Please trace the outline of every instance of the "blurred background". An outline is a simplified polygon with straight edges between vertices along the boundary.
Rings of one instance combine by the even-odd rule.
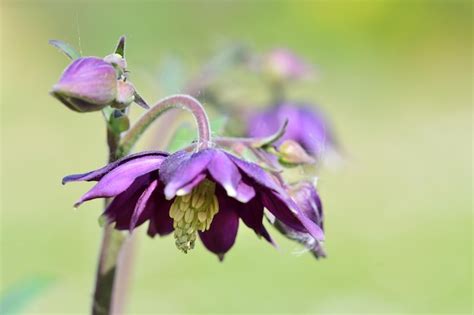
[[[47,94],[69,61],[47,42],[49,38],[67,41],[87,55],[103,56],[112,52],[119,36],[127,34],[127,56],[133,83],[150,103],[175,91],[164,83],[194,74],[208,57],[229,43],[240,42],[261,53],[276,47],[288,47],[319,68],[319,81],[297,85],[289,90],[292,98],[317,103],[329,117],[347,155],[344,164],[336,170],[325,168],[320,172],[319,188],[325,205],[328,259],[317,261],[310,255],[298,255],[300,247],[270,230],[281,247],[277,250],[257,238],[251,230],[241,228],[234,247],[222,264],[200,245],[187,256],[176,250],[172,237],[150,240],[140,228],[128,312],[139,313],[472,313],[472,1],[461,1],[154,1],[91,2],[85,1],[1,1],[1,299],[6,311],[27,314],[88,313],[101,231],[97,223],[102,203],[95,200],[74,211],[71,205],[91,184],[60,185],[62,176],[101,167],[106,161],[105,133],[101,114],[74,114]],[[265,105],[261,92],[252,93],[252,79],[238,78],[226,86],[229,94],[245,87],[249,104]],[[161,69],[171,60],[180,65],[163,79]],[[143,112],[137,107],[132,107],[134,118]]]

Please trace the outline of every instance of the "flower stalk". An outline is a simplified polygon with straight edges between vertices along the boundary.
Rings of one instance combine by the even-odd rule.
[[[115,230],[112,225],[108,224],[104,227],[99,255],[92,307],[92,314],[97,315],[103,315],[111,313],[114,288],[115,279],[118,268],[118,257],[125,238],[120,232]],[[120,156],[117,155],[120,138],[120,133],[114,132],[111,128],[107,127],[107,142],[109,150],[109,163],[116,161]],[[106,208],[111,200],[106,198],[104,208]],[[115,310],[121,308],[116,305]],[[123,301],[118,301],[121,306]]]
[[[209,146],[210,142],[211,133],[209,121],[207,114],[200,102],[191,96],[182,94],[176,94],[165,98],[159,101],[137,121],[133,127],[125,134],[120,143],[118,150],[118,155],[123,156],[127,155],[148,127],[165,112],[172,108],[182,108],[191,112],[195,119],[198,131],[198,146],[201,148],[205,148]]]

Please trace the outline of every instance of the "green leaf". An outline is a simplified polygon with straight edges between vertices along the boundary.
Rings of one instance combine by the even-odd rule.
[[[74,47],[67,43],[59,40],[49,40],[49,44],[57,48],[58,49],[72,60],[73,60],[77,59],[81,57],[81,55]]]
[[[272,135],[269,136],[261,139],[257,141],[253,144],[254,147],[258,147],[263,148],[270,146],[275,142],[277,141],[285,134],[288,123],[288,120],[285,120],[284,124],[281,126],[279,130]]]
[[[121,55],[119,56],[125,57],[125,42],[126,38],[123,34],[120,38],[115,50],[115,53]]]
[[[53,280],[49,278],[39,277],[34,277],[23,281],[16,284],[7,290],[0,298],[0,308],[1,314],[19,314],[23,312],[28,306],[37,296],[41,294],[52,284]]]

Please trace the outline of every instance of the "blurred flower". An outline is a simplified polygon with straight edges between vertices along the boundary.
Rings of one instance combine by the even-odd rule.
[[[263,71],[272,79],[278,81],[306,79],[313,74],[313,67],[307,63],[288,49],[281,48],[279,49],[275,49],[263,57]]]
[[[289,189],[289,193],[293,199],[306,216],[323,230],[324,229],[323,222],[324,218],[322,204],[319,196],[313,184],[305,180],[294,185]],[[295,230],[280,220],[276,219],[274,223],[275,227],[284,235],[290,239],[299,242],[312,252],[315,257],[318,258],[326,257],[326,254],[319,240],[315,239],[311,234]]]
[[[292,140],[298,144],[308,153],[313,156],[318,157],[324,152],[326,147],[334,144],[334,140],[328,129],[327,123],[322,115],[309,105],[305,105],[289,102],[283,102],[274,107],[269,108],[250,117],[247,127],[247,134],[251,137],[266,137],[274,134],[287,120],[288,122],[285,134],[275,143],[277,146],[284,145],[281,149],[284,151],[291,149],[295,152],[295,147],[288,144],[283,145],[286,140]]]
[[[115,98],[117,94],[117,81],[115,68],[110,64],[99,58],[93,57],[87,57],[74,60],[64,71],[58,83],[54,85],[51,93],[55,97],[70,109],[80,112],[88,112],[100,110],[111,103]]]
[[[159,152],[144,152],[126,157],[98,170],[83,174],[73,175],[64,178],[63,183],[74,181],[99,181],[94,187],[81,197],[76,206],[88,200],[99,198],[115,197],[104,213],[109,222],[114,222],[117,229],[132,229],[149,220],[148,232],[149,236],[169,234],[173,229],[177,247],[185,253],[193,247],[198,234],[206,248],[217,255],[222,260],[225,254],[234,244],[240,219],[258,235],[273,243],[272,239],[263,225],[264,206],[280,221],[293,230],[308,234],[321,241],[324,237],[321,228],[305,216],[285,190],[278,186],[272,177],[256,164],[247,162],[222,150],[214,148],[207,148],[194,153],[179,151],[171,155]]]

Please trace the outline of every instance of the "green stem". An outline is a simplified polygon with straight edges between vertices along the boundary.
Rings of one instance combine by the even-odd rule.
[[[103,230],[103,234],[102,239],[98,262],[95,285],[94,292],[92,310],[92,315],[106,315],[111,314],[114,286],[115,280],[119,265],[118,260],[119,253],[125,238],[122,234],[114,229],[112,225],[106,225]],[[115,133],[109,128],[107,128],[107,141],[109,149],[109,163],[121,158],[117,153],[120,140],[120,134]],[[105,199],[105,208],[109,204],[110,199]]]

